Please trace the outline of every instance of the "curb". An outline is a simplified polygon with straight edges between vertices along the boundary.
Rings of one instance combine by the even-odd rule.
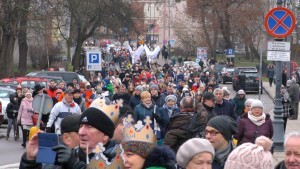
[[[271,94],[272,93],[264,88],[266,87],[263,87],[264,90],[268,95],[271,99],[274,99]]]

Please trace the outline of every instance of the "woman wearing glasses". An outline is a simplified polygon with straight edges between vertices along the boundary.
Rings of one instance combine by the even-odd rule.
[[[273,128],[271,119],[269,114],[266,114],[264,111],[262,102],[259,100],[254,100],[251,105],[250,111],[246,114],[243,115],[238,125],[238,133],[233,137],[238,140],[238,145],[249,142],[254,143],[255,139],[260,136],[265,136],[271,139],[273,136]]]

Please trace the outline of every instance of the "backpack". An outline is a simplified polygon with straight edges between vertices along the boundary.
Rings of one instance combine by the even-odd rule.
[[[187,139],[196,138],[205,138],[204,130],[206,126],[207,125],[203,124],[197,125],[197,119],[199,118],[200,114],[201,113],[194,113],[194,115],[193,115],[190,123],[187,129]]]

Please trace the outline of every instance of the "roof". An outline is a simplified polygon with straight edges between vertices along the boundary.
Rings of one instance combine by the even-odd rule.
[[[4,83],[6,83],[15,81],[19,83],[20,83],[24,81],[32,81],[43,82],[47,82],[49,81],[45,78],[35,77],[30,77],[24,76],[26,77],[21,77],[5,78],[0,80]]]

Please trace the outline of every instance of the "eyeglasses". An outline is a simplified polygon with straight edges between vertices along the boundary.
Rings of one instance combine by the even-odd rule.
[[[214,136],[213,137],[220,133],[220,132],[214,130],[210,131],[206,130],[203,132],[205,132],[205,136],[206,135],[210,134],[210,136]]]

